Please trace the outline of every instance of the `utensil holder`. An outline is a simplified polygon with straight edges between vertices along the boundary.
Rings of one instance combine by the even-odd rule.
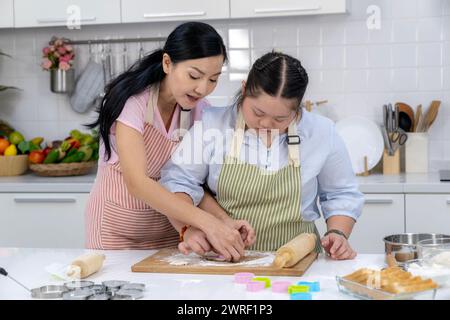
[[[383,174],[388,175],[400,174],[400,149],[397,149],[394,154],[394,155],[390,156],[387,151],[385,148],[383,155]]]
[[[405,144],[405,173],[428,173],[428,148],[429,142],[428,133],[416,132],[408,133],[408,138]]]
[[[51,88],[50,88],[53,93],[70,93],[74,90],[75,82],[75,74],[74,69],[65,70],[57,69],[51,69],[50,72],[50,78]]]

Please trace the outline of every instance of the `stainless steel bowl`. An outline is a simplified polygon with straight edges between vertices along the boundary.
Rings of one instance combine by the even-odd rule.
[[[403,262],[419,258],[418,257],[417,246],[416,246],[418,242],[423,240],[430,239],[436,239],[450,236],[442,234],[424,233],[406,233],[404,234],[397,234],[386,236],[383,240],[385,244],[385,251],[386,255],[392,255],[397,262]]]

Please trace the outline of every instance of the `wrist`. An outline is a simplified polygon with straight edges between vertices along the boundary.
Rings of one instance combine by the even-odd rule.
[[[348,240],[348,236],[342,231],[337,229],[330,229],[323,235],[325,236],[329,235],[331,233],[337,234],[344,237],[347,241]]]

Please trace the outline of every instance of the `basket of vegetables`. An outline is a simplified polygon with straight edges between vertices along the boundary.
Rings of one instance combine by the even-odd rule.
[[[35,150],[29,153],[30,168],[36,175],[54,177],[84,175],[89,173],[97,165],[99,147],[98,140],[98,136],[95,131],[91,134],[86,134],[76,130],[72,130],[69,137],[62,141],[54,141],[43,150]]]

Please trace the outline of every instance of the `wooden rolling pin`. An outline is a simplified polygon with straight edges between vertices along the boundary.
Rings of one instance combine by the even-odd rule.
[[[292,267],[303,258],[307,255],[314,250],[317,238],[315,234],[309,233],[303,233],[293,239],[289,242],[281,247],[277,250],[275,258],[273,262],[273,266],[280,268]]]
[[[78,278],[82,279],[87,277],[98,271],[102,266],[105,259],[105,255],[97,253],[89,253],[78,257],[72,262],[67,271],[67,275],[71,277]]]

